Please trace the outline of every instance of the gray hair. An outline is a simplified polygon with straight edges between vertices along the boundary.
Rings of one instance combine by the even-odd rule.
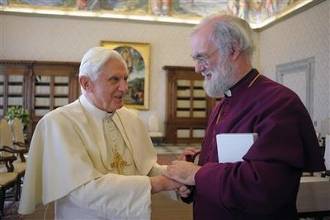
[[[97,79],[99,75],[102,71],[102,69],[106,62],[111,59],[116,59],[122,62],[125,66],[125,67],[127,71],[127,66],[125,61],[117,51],[108,48],[102,47],[92,47],[94,48],[89,49],[84,55],[81,62],[79,70],[79,77],[82,76],[87,76],[93,81]]]
[[[207,25],[211,25],[211,34],[209,40],[214,43],[225,56],[230,54],[234,48],[238,48],[240,52],[245,53],[251,59],[253,54],[254,48],[252,35],[253,31],[250,27],[248,23],[244,20],[238,17],[229,15],[223,15],[218,14],[212,15],[207,17],[203,19],[199,25],[198,24],[192,33],[192,35]]]

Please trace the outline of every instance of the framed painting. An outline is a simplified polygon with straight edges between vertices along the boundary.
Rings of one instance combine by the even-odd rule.
[[[113,41],[101,41],[101,46],[116,50],[118,52],[119,52],[126,62],[128,69],[128,92],[125,97],[124,100],[126,106],[138,109],[145,110],[149,109],[149,90],[150,68],[150,44],[146,43],[125,42]]]

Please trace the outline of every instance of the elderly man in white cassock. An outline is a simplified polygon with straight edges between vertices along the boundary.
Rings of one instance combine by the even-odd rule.
[[[147,133],[141,121],[133,114],[123,107],[123,98],[128,89],[127,78],[127,68],[124,60],[116,51],[100,47],[96,47],[89,50],[84,56],[80,64],[79,78],[82,94],[76,101],[63,107],[58,108],[45,115],[37,125],[32,139],[19,209],[19,214],[28,214],[33,212],[39,203],[48,204],[55,201],[55,219],[115,219],[150,219],[151,194],[172,189],[187,190],[184,186],[160,174],[167,168],[156,164],[157,157]]]

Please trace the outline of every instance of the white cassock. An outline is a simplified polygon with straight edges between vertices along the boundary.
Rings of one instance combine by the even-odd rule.
[[[151,201],[151,184],[148,176],[159,175],[166,168],[156,163],[157,156],[149,137],[142,122],[133,114],[123,107],[112,115],[100,110],[95,107],[82,95],[79,100],[50,112],[41,119],[37,125],[31,142],[19,211],[20,214],[28,214],[33,212],[39,203],[47,204],[55,200],[55,214],[56,219],[142,219],[150,219]],[[125,161],[122,171],[123,175],[119,175],[114,163],[116,151]],[[103,131],[114,131],[109,135]],[[111,120],[109,125],[103,121],[109,122]],[[106,130],[103,126],[109,126]]]

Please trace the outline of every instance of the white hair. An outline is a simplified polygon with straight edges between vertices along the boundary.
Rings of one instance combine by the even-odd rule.
[[[229,55],[233,50],[233,49],[237,49],[241,52],[245,53],[251,60],[254,48],[252,34],[253,30],[250,27],[248,23],[244,20],[238,17],[230,15],[215,14],[207,17],[202,20],[200,24],[196,26],[192,34],[193,34],[202,29],[208,25],[211,25],[211,34],[208,39],[213,42],[225,56]]]
[[[111,59],[116,59],[122,62],[125,66],[125,67],[127,71],[127,66],[125,61],[117,51],[108,48],[102,47],[93,47],[86,52],[82,58],[79,70],[79,77],[82,76],[87,76],[93,81],[97,79],[99,75],[102,71],[102,69],[106,62]]]

